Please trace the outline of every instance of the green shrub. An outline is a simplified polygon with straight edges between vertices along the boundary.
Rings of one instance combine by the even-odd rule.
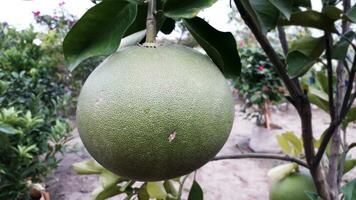
[[[60,44],[60,37],[58,33],[50,30],[47,34],[37,33],[31,28],[22,31],[18,31],[3,23],[0,27],[0,151],[0,199],[29,199],[29,187],[31,183],[42,182],[47,174],[58,165],[59,160],[55,157],[56,153],[63,151],[64,145],[68,138],[70,129],[69,124],[64,118],[68,113],[67,109],[73,100],[71,92],[68,86],[68,74],[64,72],[63,57],[59,50]]]
[[[52,124],[47,124],[44,116],[33,116],[29,110],[25,113],[12,108],[0,110],[0,151],[2,156],[0,158],[0,189],[1,187],[0,199],[29,199],[28,190],[31,183],[42,182],[46,174],[56,167],[59,161],[55,158],[55,153],[62,151],[64,144],[68,138],[69,126],[65,121],[58,119]]]
[[[237,81],[236,79],[236,87],[241,95],[245,103],[245,109],[252,108],[248,113],[254,117],[257,117],[257,122],[262,121],[263,107],[265,103],[272,104],[276,104],[281,102],[284,96],[285,89],[281,80],[273,69],[272,65],[265,55],[260,50],[253,48],[244,48],[239,51],[242,63],[242,68],[241,75]]]

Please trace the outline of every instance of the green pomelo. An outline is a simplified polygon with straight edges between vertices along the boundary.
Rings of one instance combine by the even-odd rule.
[[[136,180],[145,181],[157,181],[177,177],[191,172],[202,166],[217,154],[226,141],[230,133],[234,117],[234,104],[231,92],[224,77],[214,63],[207,57],[193,50],[184,47],[171,45],[162,45],[155,48],[139,47],[130,47],[113,54],[94,70],[85,83],[80,94],[77,110],[77,122],[80,135],[83,142],[89,153],[103,166],[116,174]]]
[[[293,173],[287,176],[280,180],[272,182],[272,188],[271,186],[269,197],[270,195],[270,200],[310,200],[306,193],[305,192],[307,191],[312,192],[316,192],[316,190],[312,177],[306,172],[293,172]]]

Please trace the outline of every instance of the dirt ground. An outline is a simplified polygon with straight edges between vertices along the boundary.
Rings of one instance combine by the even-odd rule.
[[[249,159],[233,160],[223,160],[210,162],[198,170],[196,177],[204,192],[204,200],[268,200],[268,182],[266,174],[269,169],[283,162],[282,161]],[[275,138],[275,134],[287,131],[293,131],[297,133],[300,131],[300,121],[295,110],[290,105],[288,111],[283,111],[277,110],[273,112],[272,121],[283,128],[279,130],[267,130],[256,126],[254,122],[244,119],[238,111],[238,105],[234,125],[228,141],[218,155],[225,155],[238,154],[247,149],[252,149],[257,152],[278,152],[280,151]],[[59,167],[48,180],[46,183],[46,189],[50,194],[52,200],[85,200],[90,199],[90,194],[100,183],[95,175],[86,176],[80,175],[76,175],[71,168],[72,163],[79,162],[90,158],[83,146],[76,131],[73,131],[74,137],[69,143],[71,151],[65,154],[61,162]],[[329,117],[322,111],[315,109],[313,111],[313,126],[315,135],[320,135],[328,125]],[[348,131],[348,135],[353,136],[349,140],[356,141],[356,125],[352,125]],[[186,183],[186,188],[182,198],[186,200],[187,190],[190,186],[193,176],[191,175]],[[355,169],[347,174],[347,180],[356,177],[356,171]],[[120,197],[114,197],[113,200],[123,199]],[[355,149],[352,153],[356,157]]]

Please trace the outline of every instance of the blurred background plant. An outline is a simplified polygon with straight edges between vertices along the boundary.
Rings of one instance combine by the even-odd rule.
[[[65,66],[62,50],[62,42],[66,33],[75,22],[74,16],[69,14],[61,7],[51,15],[43,15],[38,11],[33,12],[37,24],[23,30],[17,30],[6,23],[0,23],[0,155],[0,199],[34,199],[33,192],[34,186],[38,183],[42,183],[48,174],[57,167],[60,160],[56,157],[56,153],[62,153],[67,149],[65,144],[70,138],[71,125],[68,118],[74,114],[74,107],[76,103],[76,97],[83,82],[94,67],[100,62],[100,58],[90,59],[85,62],[82,67],[73,74],[69,72]]]
[[[285,89],[282,82],[275,71],[272,69],[272,65],[263,52],[256,48],[241,48],[239,53],[241,58],[242,64],[241,76],[235,81],[235,86],[238,90],[243,102],[242,110],[246,115],[247,118],[256,118],[257,124],[266,128],[270,128],[271,122],[271,115],[270,106],[274,104],[279,104],[283,99],[285,93]]]

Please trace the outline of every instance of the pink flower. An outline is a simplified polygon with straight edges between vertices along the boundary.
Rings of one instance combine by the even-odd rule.
[[[41,14],[40,11],[32,11],[32,12],[34,16],[35,17],[41,16],[39,15]]]
[[[260,65],[258,68],[259,71],[263,71],[265,69],[265,65]]]
[[[65,3],[64,1],[63,1],[58,4],[61,8]]]
[[[57,20],[59,19],[59,16],[56,16],[56,15],[52,17],[52,19]]]
[[[240,47],[242,47],[246,44],[245,43],[242,39],[239,43]]]

